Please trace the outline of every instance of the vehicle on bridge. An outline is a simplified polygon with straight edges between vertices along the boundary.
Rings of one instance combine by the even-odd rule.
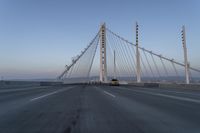
[[[113,78],[110,83],[111,86],[119,86],[119,80],[114,78]]]

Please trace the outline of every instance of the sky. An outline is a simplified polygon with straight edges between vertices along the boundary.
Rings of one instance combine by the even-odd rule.
[[[200,69],[200,56],[199,52],[200,48],[200,1],[198,0],[0,0],[0,76],[6,79],[25,79],[56,78],[63,70],[65,65],[70,63],[72,57],[80,53],[88,44],[98,31],[101,24],[105,22],[107,27],[116,33],[130,41],[135,43],[135,33],[134,28],[136,20],[139,25],[139,44],[143,47],[179,61],[183,63],[183,50],[181,42],[181,28],[184,24],[186,28],[186,37],[188,52],[188,56],[190,64],[195,67]]]

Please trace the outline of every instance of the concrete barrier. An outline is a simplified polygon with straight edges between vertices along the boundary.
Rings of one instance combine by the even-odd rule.
[[[169,84],[160,83],[159,86],[161,88],[172,88],[185,89],[199,89],[200,91],[200,84],[171,84],[167,83]]]
[[[40,82],[40,86],[49,86],[62,85],[64,83],[60,82]]]
[[[50,82],[42,81],[0,81],[0,89],[14,89],[21,88],[32,87],[47,86],[60,85],[63,83],[61,82],[54,82],[48,81]]]
[[[0,89],[6,89],[19,88],[32,87],[36,86],[40,86],[40,83],[39,82],[27,81],[0,81]]]
[[[134,86],[139,87],[159,87],[159,84],[157,83],[130,83],[128,84]]]
[[[129,83],[128,85],[134,86],[137,87],[147,87],[162,88],[170,88],[185,89],[196,89],[200,90],[200,84],[182,84],[168,83]]]

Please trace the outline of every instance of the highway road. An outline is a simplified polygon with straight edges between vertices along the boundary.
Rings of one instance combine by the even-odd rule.
[[[22,89],[18,89],[0,90],[0,133],[200,133],[200,90],[182,89],[142,88],[130,86],[111,86],[89,85],[73,85],[69,86],[63,86],[41,87]]]

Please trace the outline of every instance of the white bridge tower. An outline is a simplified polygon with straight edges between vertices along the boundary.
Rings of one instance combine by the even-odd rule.
[[[101,25],[100,34],[100,82],[106,83],[107,81],[107,69],[106,54],[106,27],[105,23]]]

